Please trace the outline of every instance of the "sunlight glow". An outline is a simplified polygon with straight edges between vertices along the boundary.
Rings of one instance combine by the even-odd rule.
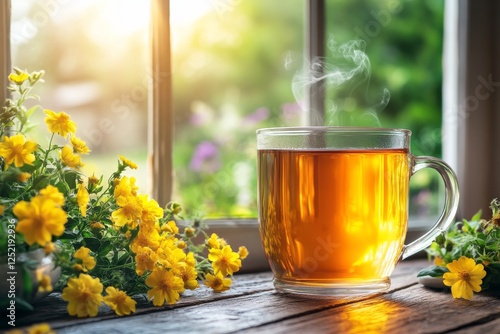
[[[103,22],[106,22],[106,29],[112,30],[114,34],[118,35],[126,36],[148,27],[150,19],[150,1],[138,0],[123,0],[119,1],[115,0],[113,1],[100,1],[103,7],[99,14]]]
[[[172,26],[183,26],[191,24],[204,15],[213,9],[212,2],[216,2],[217,0],[210,1],[202,0],[170,0],[170,12],[171,10],[170,21]]]

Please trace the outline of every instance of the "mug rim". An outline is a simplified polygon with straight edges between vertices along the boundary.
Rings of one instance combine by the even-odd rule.
[[[411,130],[399,128],[366,127],[354,126],[287,126],[285,127],[272,127],[257,129],[256,132],[257,135],[266,134],[275,135],[282,134],[308,134],[312,132],[319,132],[356,133],[375,133],[396,134],[411,135]]]

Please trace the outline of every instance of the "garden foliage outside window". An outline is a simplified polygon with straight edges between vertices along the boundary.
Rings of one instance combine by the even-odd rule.
[[[173,123],[163,125],[167,131],[173,131],[173,154],[172,197],[183,204],[189,214],[218,219],[232,217],[255,218],[257,214],[255,130],[262,127],[304,125],[304,104],[293,88],[293,83],[302,69],[305,58],[305,0],[276,1],[188,0],[170,2],[172,69]],[[127,157],[139,164],[138,183],[146,190],[148,111],[148,90],[151,81],[160,80],[150,70],[150,2],[141,0],[57,1],[26,0],[12,2],[12,64],[28,71],[44,69],[48,74],[42,91],[38,92],[46,106],[69,113],[81,127],[80,131],[93,150],[94,161],[86,161],[86,173],[106,174],[115,168],[117,152],[127,152]],[[336,108],[351,110],[375,107],[380,126],[408,128],[413,131],[412,152],[416,155],[441,156],[441,62],[443,35],[443,1],[365,1],[329,0],[326,4],[326,63],[339,62],[334,48],[356,40],[371,63],[370,79],[339,87],[326,85],[326,116]],[[428,217],[439,212],[437,176],[419,173],[412,180],[411,215]],[[390,92],[390,100],[383,106],[384,89]]]

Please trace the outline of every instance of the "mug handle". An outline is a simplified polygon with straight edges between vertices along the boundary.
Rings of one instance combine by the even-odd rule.
[[[456,175],[449,165],[440,159],[426,156],[418,157],[411,156],[412,164],[410,176],[420,170],[428,167],[437,171],[443,179],[445,187],[445,204],[442,212],[438,220],[432,228],[425,234],[416,240],[403,247],[401,257],[403,260],[408,257],[428,247],[437,236],[443,232],[445,232],[454,220],[458,208],[459,198],[459,190],[458,181]]]

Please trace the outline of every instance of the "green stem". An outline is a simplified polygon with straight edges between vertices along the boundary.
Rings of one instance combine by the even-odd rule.
[[[52,150],[52,145],[53,139],[55,135],[55,133],[52,133],[49,143],[48,149],[46,150],[44,159],[42,163],[42,167],[41,171],[40,175],[41,174],[45,173],[45,171],[49,154]]]

